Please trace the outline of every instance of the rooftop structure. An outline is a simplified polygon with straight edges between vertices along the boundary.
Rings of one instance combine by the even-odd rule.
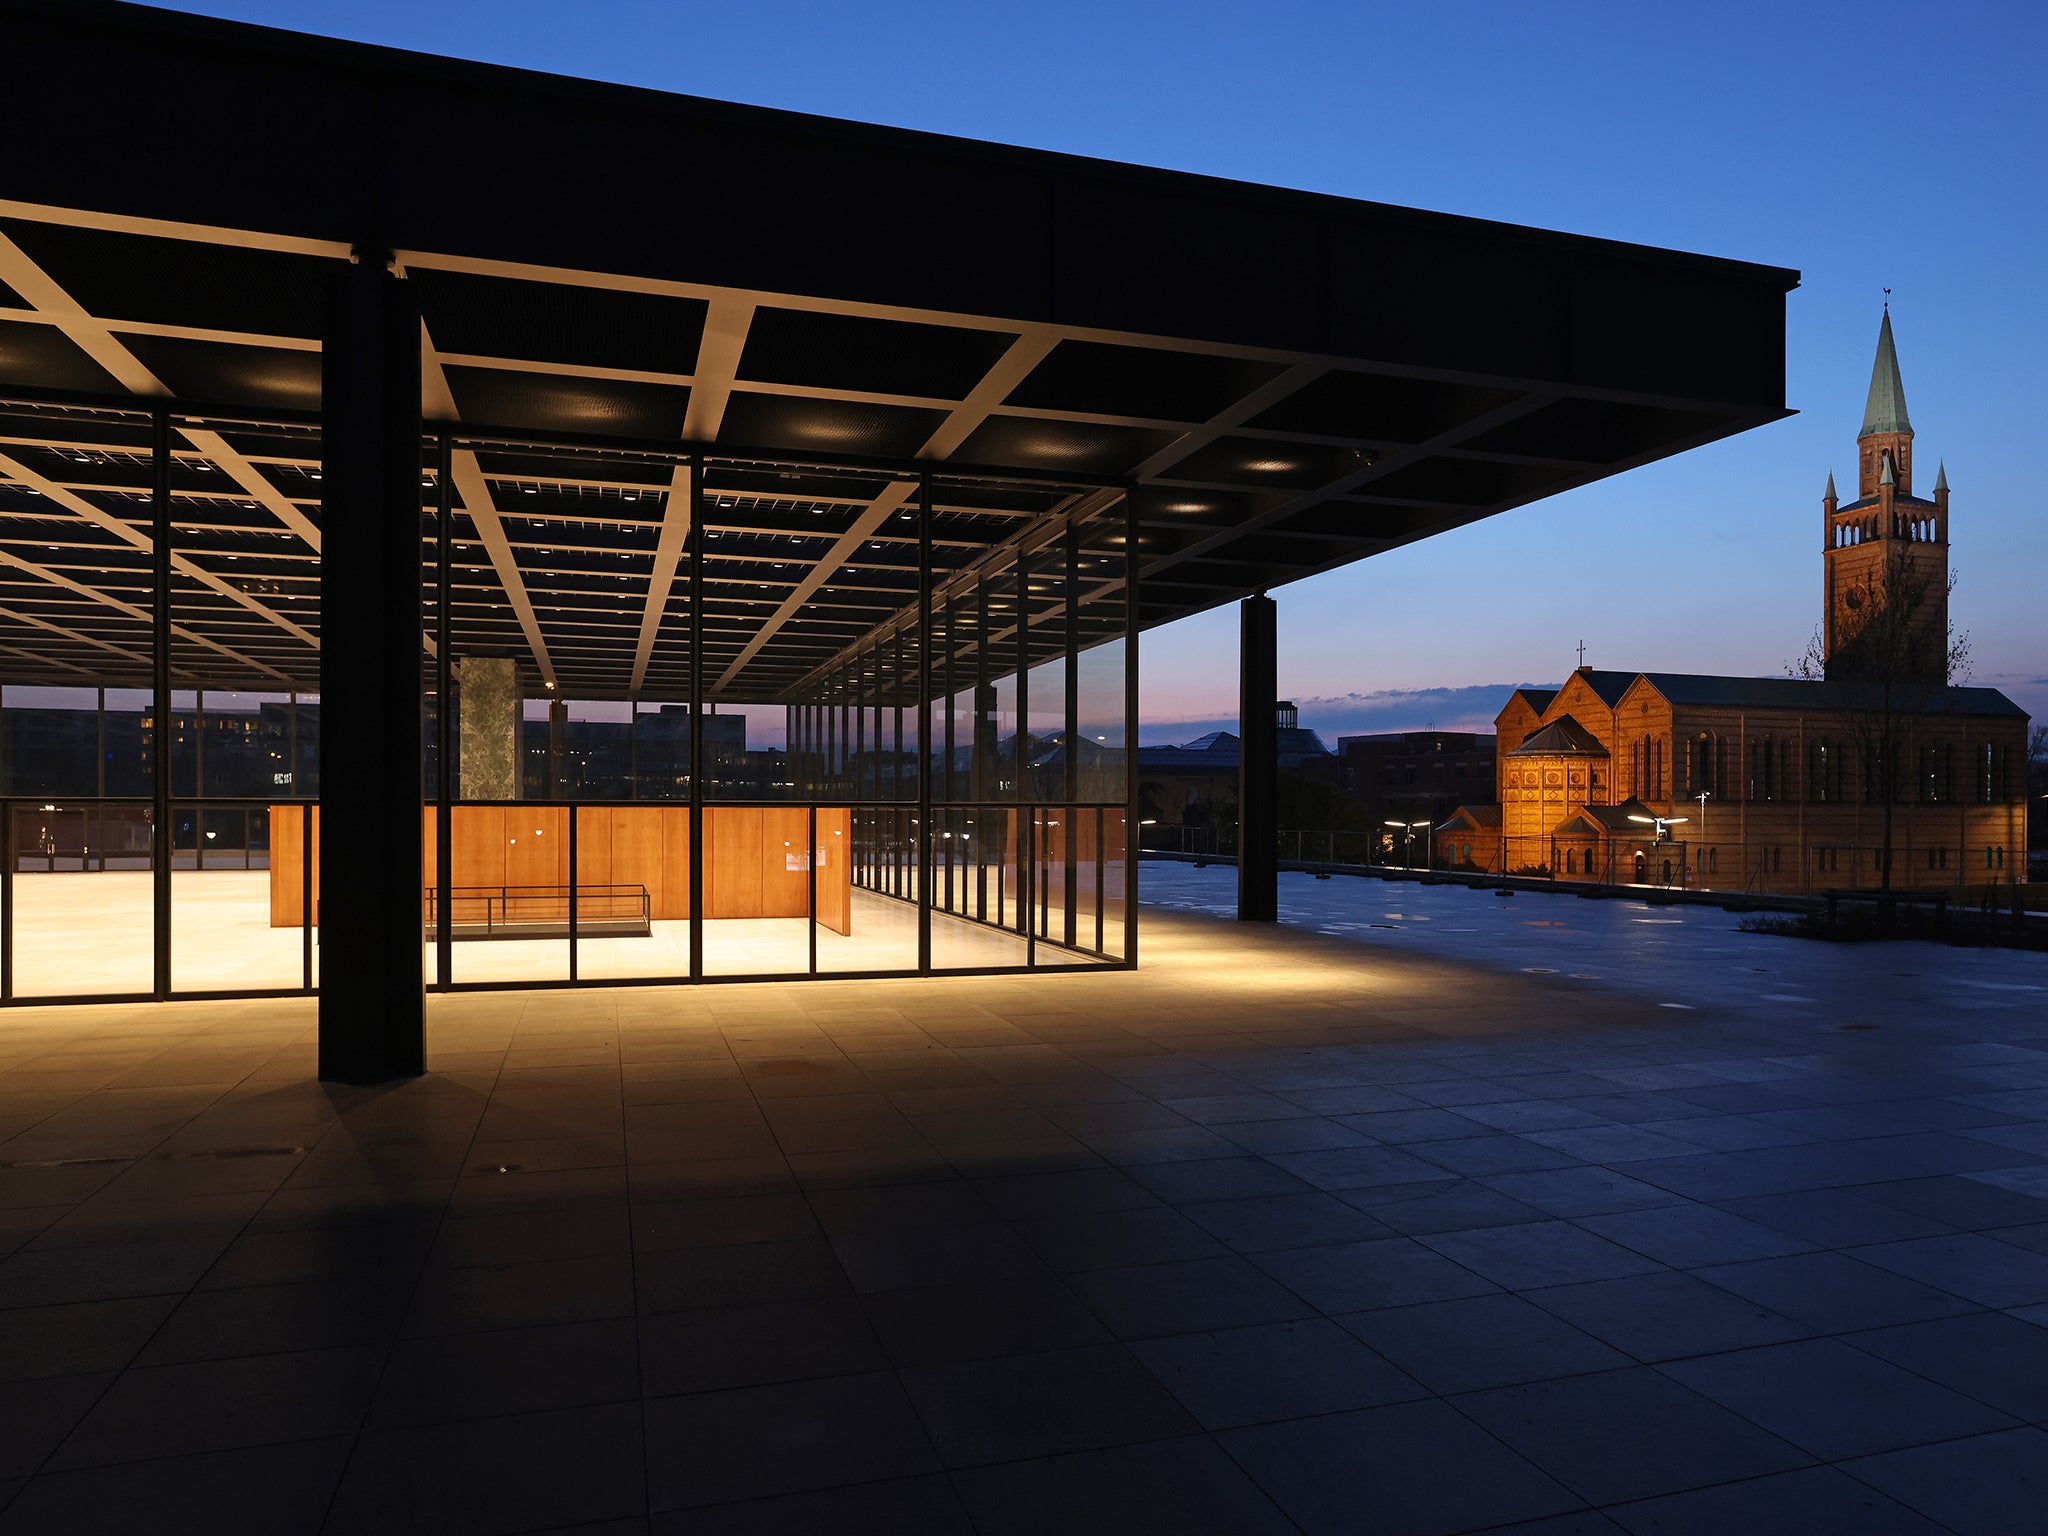
[[[812,973],[835,964],[818,905],[850,871],[858,913],[906,914],[913,940],[882,967],[1134,963],[1129,874],[1137,637],[1143,630],[1782,417],[1785,270],[1361,202],[421,56],[119,4],[0,0],[15,117],[66,128],[0,174],[0,685],[146,688],[156,700],[220,689],[321,697],[320,817],[289,815],[324,890],[278,894],[272,918],[305,926],[293,984],[321,989],[338,1076],[416,1066],[420,987],[619,976],[578,930],[581,872],[603,827],[606,888],[673,894],[682,959],[634,961],[634,980]],[[618,806],[568,803],[511,840],[515,724],[529,698],[651,708],[783,707],[790,769],[772,832],[694,770],[661,776],[676,826],[628,833],[644,781]],[[459,889],[525,882],[559,902],[564,951],[480,968],[451,936]],[[157,859],[131,976],[148,996],[177,993],[168,859]],[[235,146],[233,173],[169,175],[143,145]],[[797,925],[770,960],[758,927],[727,943],[716,912],[732,893],[749,915]],[[1086,740],[1094,747],[1026,773],[1021,743]],[[711,856],[727,831],[769,862],[750,874]],[[184,788],[163,777],[146,802],[161,827]],[[422,951],[408,915],[424,890],[432,939]],[[667,874],[634,877],[659,844]],[[518,849],[471,869],[476,848]]]

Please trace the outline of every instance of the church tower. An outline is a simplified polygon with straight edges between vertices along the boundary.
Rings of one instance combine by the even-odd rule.
[[[1833,679],[1880,671],[1891,680],[1942,686],[1946,681],[1948,618],[1948,488],[1944,466],[1938,470],[1931,502],[1912,495],[1913,438],[1887,305],[1881,324],[1863,424],[1858,436],[1858,488],[1856,500],[1841,505],[1831,473],[1824,496],[1824,605],[1823,638],[1827,675]]]

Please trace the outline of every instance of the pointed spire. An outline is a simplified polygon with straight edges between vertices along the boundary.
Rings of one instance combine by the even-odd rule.
[[[1838,500],[1834,477],[1831,470],[1828,475],[1824,499],[1829,502],[1834,502]]]
[[[1881,486],[1892,487],[1896,485],[1896,478],[1892,458],[1888,451],[1882,457],[1882,468],[1879,482]]]
[[[1899,368],[1887,305],[1882,321],[1867,400],[1865,418],[1858,438],[1878,433],[1912,433]]]
[[[1946,493],[1949,489],[1945,471],[1945,461],[1940,461],[1938,465],[1937,479],[1934,484],[1934,490],[1938,493]]]

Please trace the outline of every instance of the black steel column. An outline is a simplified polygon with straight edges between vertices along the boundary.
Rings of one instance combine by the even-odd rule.
[[[170,428],[167,414],[160,410],[152,415],[152,680],[155,745],[152,780],[153,994],[159,1001],[169,996],[171,984],[171,893],[172,837],[171,805],[173,745],[171,722],[171,622],[170,585],[172,534]]]
[[[452,812],[456,796],[456,708],[453,696],[453,658],[455,631],[452,619],[452,443],[444,433],[438,440],[437,495],[436,622],[437,758],[436,792],[436,893],[435,906],[436,984],[444,988],[452,984]]]
[[[1260,594],[1241,603],[1239,824],[1238,837],[1238,917],[1247,921],[1277,921],[1277,604]]]
[[[13,842],[15,806],[0,799],[0,1001],[11,1001],[13,997],[13,959],[14,879],[17,862]]]
[[[932,744],[931,720],[933,655],[932,634],[932,491],[929,471],[919,475],[918,540],[917,748],[918,752],[917,789],[918,834],[915,845],[918,916],[918,965],[921,973],[929,974],[932,967],[932,865],[938,842],[932,823],[933,799],[931,786]]]
[[[1012,798],[1018,807],[1016,908],[1026,943],[1027,966],[1035,964],[1036,920],[1036,827],[1039,814],[1026,789],[1028,727],[1030,719],[1029,673],[1031,666],[1029,557],[1021,552],[1015,558],[1016,666],[1016,692]]]
[[[1065,701],[1063,728],[1066,743],[1063,797],[1066,803],[1061,812],[1063,862],[1064,942],[1071,948],[1078,942],[1078,923],[1080,827],[1076,805],[1078,801],[1081,742],[1079,715],[1079,659],[1081,632],[1079,559],[1080,537],[1078,528],[1070,521],[1064,536],[1065,636],[1063,682]],[[1102,851],[1098,842],[1095,855],[1099,863]]]
[[[990,578],[985,575],[976,577],[976,671],[973,692],[972,740],[967,793],[974,807],[976,880],[975,915],[978,921],[988,920],[988,870],[992,847],[999,873],[1008,832],[1009,811],[992,809],[999,781],[996,689],[990,673],[991,657],[989,591]],[[993,835],[987,830],[990,816],[995,815],[998,831]]]
[[[424,1068],[421,803],[422,714],[420,525],[421,521],[419,309],[381,252],[363,252],[330,290],[323,349],[322,548],[322,718],[336,723],[322,737],[319,1068],[322,1079],[367,1083],[420,1074]]]
[[[703,562],[705,497],[703,493],[704,457],[698,454],[692,458],[690,484],[690,531],[685,553],[689,563],[689,648],[690,767],[689,980],[701,982],[704,972],[703,910],[705,885],[704,871],[703,740]]]
[[[1141,614],[1139,599],[1139,524],[1136,489],[1125,492],[1125,528],[1123,545],[1125,676],[1124,727],[1125,774],[1124,960],[1127,966],[1136,966],[1138,950],[1138,884],[1142,830],[1140,812],[1139,717],[1140,702],[1139,641]]]

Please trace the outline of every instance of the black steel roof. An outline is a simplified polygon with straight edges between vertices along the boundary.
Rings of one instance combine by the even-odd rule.
[[[776,699],[908,600],[904,466],[978,467],[943,496],[940,547],[961,562],[1011,538],[1105,479],[1138,488],[1143,622],[1149,626],[1383,550],[1783,416],[1784,301],[1791,271],[1419,211],[441,59],[96,0],[0,0],[11,120],[41,125],[35,153],[0,156],[0,396],[174,402],[213,423],[175,434],[178,539],[192,677],[299,678],[317,640],[318,442],[312,431],[229,429],[224,414],[317,410],[322,291],[354,247],[392,252],[420,300],[429,418],[478,435],[455,464],[470,616],[564,692],[615,698],[673,690],[681,655],[670,608],[680,455],[704,446],[730,457],[706,474],[718,577],[706,595],[707,655],[723,697]],[[0,418],[0,680],[45,654],[83,675],[113,675],[149,551],[136,423],[105,414],[89,429],[21,402]],[[553,434],[606,445],[612,456],[512,448]],[[815,467],[829,457],[869,462],[836,474]]]

